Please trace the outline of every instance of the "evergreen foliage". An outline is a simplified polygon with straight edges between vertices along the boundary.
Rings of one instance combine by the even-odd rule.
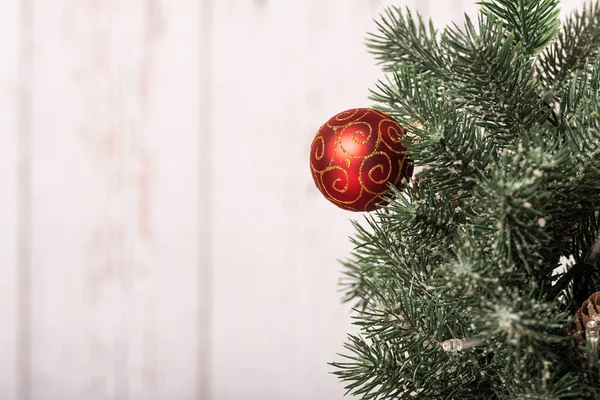
[[[600,399],[600,368],[589,366],[584,345],[576,344],[572,332],[575,313],[585,298],[600,288],[600,270],[584,265],[584,258],[600,226],[600,5],[594,1],[559,23],[559,0],[482,0],[479,17],[439,30],[420,16],[396,7],[388,8],[377,22],[377,32],[370,35],[367,44],[386,74],[371,94],[378,108],[394,116],[410,133],[404,138],[415,165],[425,169],[403,189],[392,188],[388,206],[367,217],[367,224],[355,223],[354,252],[344,264],[344,299],[353,303],[360,334],[349,336],[343,361],[332,363],[336,375],[346,382],[348,392],[365,399]],[[441,342],[455,338],[483,339],[485,345],[446,354]],[[555,273],[565,258],[572,260],[564,273]]]

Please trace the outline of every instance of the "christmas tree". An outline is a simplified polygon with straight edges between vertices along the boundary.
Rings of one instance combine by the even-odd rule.
[[[385,207],[367,215],[368,224],[355,223],[354,252],[344,264],[344,299],[352,303],[359,334],[349,335],[342,361],[333,363],[334,373],[346,383],[348,392],[364,399],[600,399],[600,365],[598,361],[596,299],[587,299],[600,289],[600,267],[596,266],[600,215],[600,7],[595,2],[559,21],[559,0],[483,0],[478,17],[439,30],[409,10],[391,7],[377,21],[377,31],[369,36],[368,46],[386,73],[371,94],[376,108],[398,121],[406,130],[403,140],[408,157],[421,172],[390,189]]]

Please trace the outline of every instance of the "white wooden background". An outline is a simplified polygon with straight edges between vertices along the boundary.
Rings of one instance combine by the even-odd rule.
[[[337,259],[349,255],[350,218],[361,217],[338,209],[324,200],[314,188],[308,166],[308,148],[317,127],[330,116],[346,108],[369,105],[367,91],[381,75],[362,42],[384,4],[406,4],[434,17],[439,26],[477,8],[468,0],[397,0],[304,0],[0,0],[0,350],[0,400],[200,399],[205,400],[298,400],[341,399],[344,391],[326,363],[336,358],[350,326],[349,307],[340,303],[337,282],[341,275]],[[581,1],[571,0],[566,9]]]

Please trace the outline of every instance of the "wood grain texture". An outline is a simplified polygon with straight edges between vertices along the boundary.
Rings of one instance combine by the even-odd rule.
[[[0,398],[7,400],[17,400],[18,396],[19,344],[18,336],[19,326],[19,277],[18,272],[19,224],[19,190],[18,183],[19,171],[19,113],[20,97],[19,76],[21,25],[21,9],[19,0],[9,0],[3,2],[0,9],[0,49],[2,49],[2,63],[0,63],[0,188],[0,254],[0,314],[2,321],[0,334]]]
[[[560,4],[561,10],[561,17],[563,18],[570,14],[570,13],[576,9],[582,9],[583,5],[589,3],[583,0],[562,0]]]
[[[331,374],[327,362],[335,359],[350,327],[349,306],[341,305],[337,284],[341,268],[336,259],[346,257],[351,247],[347,237],[353,231],[348,218],[362,216],[340,210],[323,199],[315,187],[309,172],[308,157],[310,144],[319,126],[332,115],[347,108],[369,105],[367,89],[373,85],[379,73],[363,44],[366,30],[373,27],[371,20],[380,9],[382,2],[358,1],[348,8],[346,0],[287,2],[267,2],[259,7],[249,1],[215,2],[214,134],[215,148],[215,251],[213,356],[214,361],[212,398],[216,400],[342,399],[344,387]]]
[[[419,2],[417,8],[425,18],[431,18],[434,22],[435,26],[438,30],[442,30],[445,26],[456,22],[460,27],[464,18],[464,13],[467,12],[472,15],[472,9],[477,7],[474,1],[456,0],[435,1],[431,0],[427,2]]]
[[[35,4],[36,66],[34,73],[35,101],[33,111],[33,224],[33,399],[197,399],[197,343],[200,332],[196,312],[198,308],[198,210],[199,94],[199,5],[195,0],[76,1],[58,0]]]
[[[335,360],[351,327],[349,306],[341,304],[338,289],[341,267],[337,260],[350,254],[351,217],[360,221],[363,216],[338,209],[323,199],[312,183],[308,165],[308,146],[321,123],[342,109],[371,105],[367,92],[382,75],[363,43],[367,32],[374,29],[373,20],[386,5],[407,5],[432,18],[439,29],[478,10],[473,0],[356,0],[349,8],[347,0],[276,1],[272,0],[3,0],[0,4],[0,235],[0,400],[269,400],[342,399],[343,387],[326,363]],[[584,3],[579,0],[562,1],[563,15]]]

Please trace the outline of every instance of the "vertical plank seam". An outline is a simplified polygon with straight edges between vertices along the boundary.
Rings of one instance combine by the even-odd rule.
[[[213,206],[212,201],[213,190],[212,173],[212,117],[212,93],[211,89],[212,79],[212,53],[213,25],[212,20],[213,0],[199,0],[200,4],[200,22],[199,55],[200,59],[199,82],[199,119],[199,204],[198,220],[199,238],[198,313],[197,366],[198,370],[197,391],[197,399],[202,400],[210,400],[211,394],[211,368],[212,364],[210,351],[212,335],[212,292],[213,288],[212,253],[212,238],[213,234],[212,225]]]
[[[32,361],[31,336],[32,314],[31,281],[32,274],[31,255],[32,220],[31,183],[31,123],[31,106],[32,98],[31,87],[33,60],[33,0],[21,0],[19,13],[20,33],[19,53],[17,129],[18,138],[17,143],[18,164],[17,171],[18,198],[17,211],[17,269],[18,284],[17,319],[17,330],[18,334],[16,367],[17,375],[17,391],[19,400],[30,400],[32,393]]]

